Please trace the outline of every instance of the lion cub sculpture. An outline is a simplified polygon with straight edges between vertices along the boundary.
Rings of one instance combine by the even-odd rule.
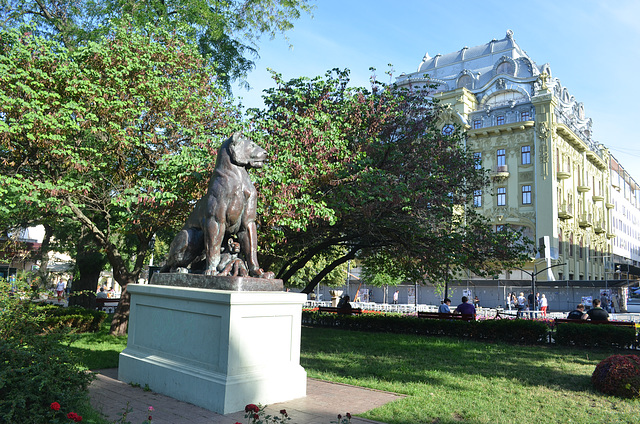
[[[246,276],[273,279],[275,274],[261,270],[257,258],[257,237],[256,222],[257,192],[249,177],[248,169],[262,167],[267,159],[267,151],[239,133],[235,133],[222,144],[219,150],[214,171],[209,183],[207,193],[196,204],[181,230],[172,241],[166,263],[160,272],[187,272],[187,266],[194,272],[202,272],[206,275],[225,275]]]

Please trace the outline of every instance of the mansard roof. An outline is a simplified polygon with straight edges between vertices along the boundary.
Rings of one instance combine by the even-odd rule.
[[[420,64],[416,73],[400,76],[400,80],[407,78],[413,79],[422,78],[428,75],[428,79],[435,81],[454,81],[466,74],[472,76],[475,81],[474,86],[477,89],[490,81],[494,76],[498,74],[497,69],[502,62],[510,62],[513,66],[513,77],[522,78],[529,78],[540,74],[541,70],[520,46],[516,43],[512,31],[508,30],[504,38],[500,40],[492,40],[485,44],[473,47],[464,47],[458,51],[442,55],[441,54],[431,57],[427,53]]]

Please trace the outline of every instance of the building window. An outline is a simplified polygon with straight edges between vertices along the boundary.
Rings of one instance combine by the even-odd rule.
[[[480,190],[475,190],[474,192],[473,203],[474,207],[481,207],[482,205],[482,191]]]
[[[475,164],[474,166],[476,170],[478,170],[482,169],[482,153],[478,152],[473,153]]]
[[[480,120],[474,120],[473,124],[473,128],[475,129],[479,129],[482,128],[482,121]]]
[[[521,113],[521,121],[529,121],[530,119],[530,113],[528,111],[524,111],[522,112]]]
[[[573,233],[571,233],[569,239],[569,256],[572,257],[573,257],[574,245],[573,241],[574,241],[573,237]],[[570,277],[570,279],[573,279],[573,277]]]
[[[531,146],[522,146],[521,149],[521,157],[522,165],[532,164],[531,163]]]
[[[497,166],[505,166],[506,164],[506,158],[505,149],[498,149],[497,152]]]
[[[583,244],[583,240],[581,237],[579,245],[579,258],[582,259],[583,257],[583,251],[584,247]]]
[[[498,116],[497,117],[497,125],[503,125],[505,122],[505,117],[502,115]]]
[[[497,190],[497,206],[505,206],[506,204],[506,187],[499,187]]]
[[[531,185],[523,185],[522,188],[522,204],[530,204],[532,203],[531,198]]]

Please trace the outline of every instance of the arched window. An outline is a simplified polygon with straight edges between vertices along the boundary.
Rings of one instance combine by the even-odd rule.
[[[499,74],[503,74],[514,75],[515,71],[514,66],[511,62],[505,61],[500,64],[496,69],[496,73]]]
[[[457,88],[463,88],[472,89],[473,87],[473,80],[471,76],[467,75],[462,75],[458,80]]]

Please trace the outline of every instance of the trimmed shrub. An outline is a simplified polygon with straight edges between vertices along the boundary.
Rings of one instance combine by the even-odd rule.
[[[595,389],[606,394],[627,398],[635,398],[640,397],[640,357],[636,355],[613,355],[600,362],[596,367],[592,375],[591,380]]]
[[[545,343],[548,332],[548,325],[543,322],[528,320],[488,320],[467,322],[459,320],[421,319],[411,315],[394,314],[381,314],[341,315],[330,313],[320,313],[316,311],[303,311],[302,318],[302,324],[339,328],[358,331],[383,332],[425,335],[438,335],[462,338],[469,338],[525,344]]]
[[[108,315],[104,311],[91,310],[80,307],[70,307],[66,308],[55,307],[45,309],[46,318],[45,323],[49,329],[65,327],[79,333],[90,332],[95,332],[99,331],[102,324]]]
[[[582,323],[578,324],[570,323],[561,323],[556,326],[555,339],[556,343],[560,345],[590,347],[606,347],[625,348],[636,344],[636,330],[632,327],[620,327],[603,324],[588,324]]]

